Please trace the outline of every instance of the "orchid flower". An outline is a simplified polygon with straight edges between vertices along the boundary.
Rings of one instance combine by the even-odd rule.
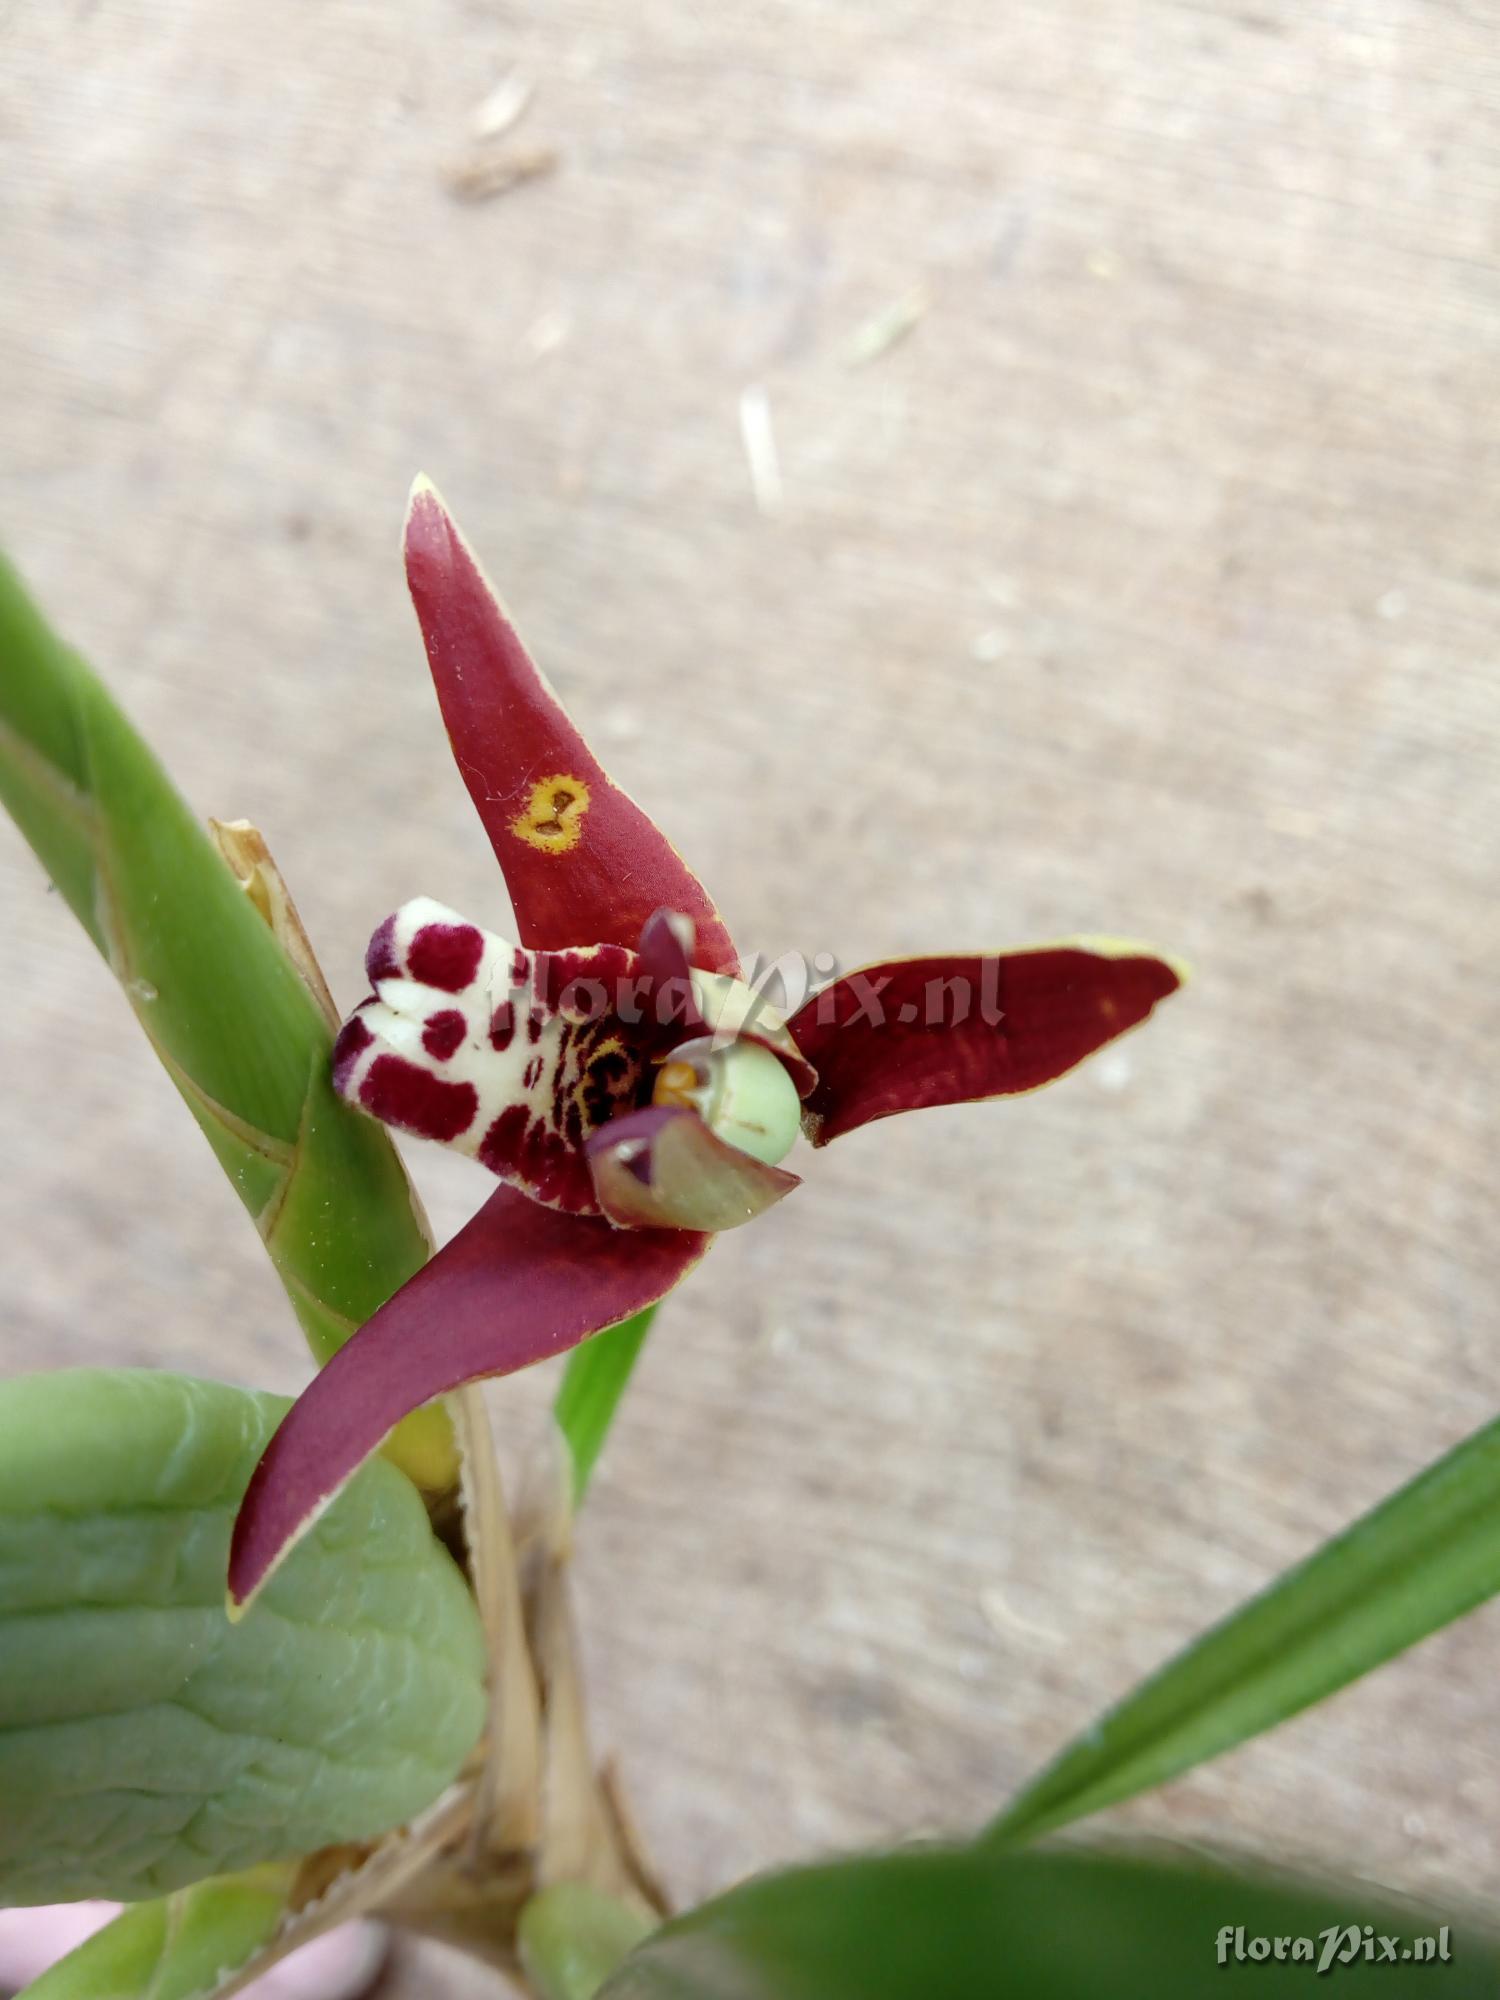
[[[334,1051],[334,1085],[347,1100],[393,1127],[456,1147],[489,1168],[500,1183],[471,1221],[337,1352],[288,1414],[257,1468],[239,1516],[230,1561],[231,1603],[243,1607],[294,1542],[403,1416],[438,1395],[557,1355],[659,1301],[701,1259],[716,1232],[748,1221],[801,1185],[781,1164],[801,1130],[815,1147],[892,1113],[1016,1094],[1048,1083],[1133,1026],[1181,983],[1180,969],[1144,947],[1090,939],[1009,953],[931,956],[862,967],[835,980],[783,1021],[748,984],[727,928],[705,890],[655,826],[603,771],[537,667],[434,487],[417,480],[404,529],[407,577],[453,752],[501,866],[520,937],[506,941],[426,897],[404,905],[377,928],[365,963],[374,991],[345,1022]]]

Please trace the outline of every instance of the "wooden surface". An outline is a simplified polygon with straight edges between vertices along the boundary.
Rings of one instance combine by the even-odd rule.
[[[519,5],[139,3],[4,11],[0,536],[167,756],[198,808],[264,826],[346,1002],[373,922],[420,890],[488,919],[501,914],[489,854],[445,750],[394,553],[406,483],[420,465],[442,484],[600,753],[701,868],[746,947],[869,956],[1112,929],[1184,952],[1199,978],[1143,1035],[1036,1099],[875,1127],[810,1162],[806,1191],[720,1248],[667,1312],[589,1506],[580,1559],[600,1734],[621,1753],[647,1834],[684,1898],[778,1858],[979,1819],[1101,1703],[1500,1404],[1494,1199],[1500,762],[1495,661],[1500,12],[1487,3],[1067,0],[1046,9],[889,0],[865,8]],[[6,834],[2,1366],[131,1360],[292,1387],[306,1365],[254,1236],[75,927]],[[1486,1612],[1319,1712],[1121,1817],[1129,1824],[1323,1858],[1406,1887],[1500,1893],[1500,1614]],[[505,147],[558,149],[557,171],[485,203],[449,191],[476,103],[518,66],[536,98]],[[416,1165],[445,1229],[482,1196],[478,1171],[424,1152]],[[740,427],[744,394],[770,414],[782,492],[753,493]],[[855,366],[850,342],[921,292],[927,310],[905,339]],[[544,1380],[501,1399],[514,1449],[539,1429]]]

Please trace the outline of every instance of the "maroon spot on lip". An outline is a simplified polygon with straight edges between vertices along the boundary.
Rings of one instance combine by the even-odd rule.
[[[450,1082],[437,1078],[403,1058],[383,1053],[374,1061],[359,1091],[361,1105],[376,1117],[409,1132],[438,1141],[452,1141],[472,1125],[478,1106],[477,1094],[472,1084]]]
[[[515,1032],[515,1007],[508,999],[495,1009],[489,1029],[489,1040],[494,1050],[502,1052],[509,1047]]]
[[[543,1005],[551,1011],[559,1011],[581,1022],[593,1021],[615,1012],[625,983],[637,972],[636,954],[618,946],[605,944],[581,949],[555,950],[537,955],[533,972],[534,988]]]
[[[408,970],[414,979],[443,991],[456,993],[462,991],[473,981],[483,954],[483,935],[474,925],[432,923],[423,926],[414,937],[408,956]]]
[[[528,1112],[523,1105],[509,1105],[497,1116],[486,1134],[479,1151],[479,1160],[494,1173],[514,1171],[517,1166],[528,1123]]]
[[[342,1027],[335,1041],[332,1053],[332,1072],[335,1089],[342,1091],[359,1057],[373,1042],[374,1036],[362,1019],[357,1014],[350,1017]]]
[[[531,1058],[524,1069],[522,1078],[523,1088],[529,1090],[534,1089],[541,1077],[543,1066],[542,1058],[538,1055]]]
[[[391,915],[380,925],[371,938],[365,957],[365,971],[372,985],[382,979],[399,975],[400,968],[395,949],[396,915]]]
[[[459,1009],[442,1009],[429,1016],[424,1025],[422,1040],[424,1049],[437,1060],[443,1061],[451,1057],[465,1039],[467,1024],[464,1014]]]
[[[509,1105],[494,1119],[479,1148],[478,1158],[489,1170],[521,1187],[536,1200],[577,1215],[599,1213],[591,1176],[584,1158],[522,1104]]]

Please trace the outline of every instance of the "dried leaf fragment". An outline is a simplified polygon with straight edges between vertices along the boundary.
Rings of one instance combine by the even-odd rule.
[[[492,147],[478,147],[454,160],[445,168],[443,178],[450,193],[457,199],[474,202],[495,198],[557,170],[561,157],[557,147],[541,144],[528,147],[497,150]]]

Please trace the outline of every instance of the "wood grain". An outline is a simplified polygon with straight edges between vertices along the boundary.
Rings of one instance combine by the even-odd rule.
[[[1117,930],[1182,951],[1199,979],[1143,1036],[1041,1097],[870,1128],[811,1161],[807,1190],[719,1249],[668,1312],[598,1480],[581,1547],[594,1692],[652,1845],[684,1898],[782,1857],[982,1818],[1061,1739],[1209,1620],[1491,1413],[1499,1400],[1496,1228],[1500,700],[1495,673],[1500,14],[1486,3],[1066,0],[1030,10],[941,1],[642,5],[136,4],[12,8],[3,26],[0,536],[169,758],[199,809],[263,826],[344,1001],[371,925],[417,891],[498,918],[489,854],[446,754],[394,555],[405,486],[419,465],[440,482],[601,755],[693,859],[748,947],[870,956]],[[259,1247],[67,916],[11,836],[4,839],[4,1368],[122,1359],[293,1386],[304,1364]],[[1222,1836],[1438,1894],[1500,1892],[1493,1610],[1302,1721],[1120,1817],[1192,1840]],[[478,104],[513,67],[537,86],[514,144],[557,149],[556,171],[488,202],[457,202],[445,181]],[[770,421],[782,498],[758,508],[740,434],[747,388]],[[920,287],[928,310],[898,346],[855,368],[849,341]],[[483,1192],[470,1171],[421,1154],[417,1171],[450,1230]],[[538,1432],[545,1381],[500,1399],[514,1448]]]

